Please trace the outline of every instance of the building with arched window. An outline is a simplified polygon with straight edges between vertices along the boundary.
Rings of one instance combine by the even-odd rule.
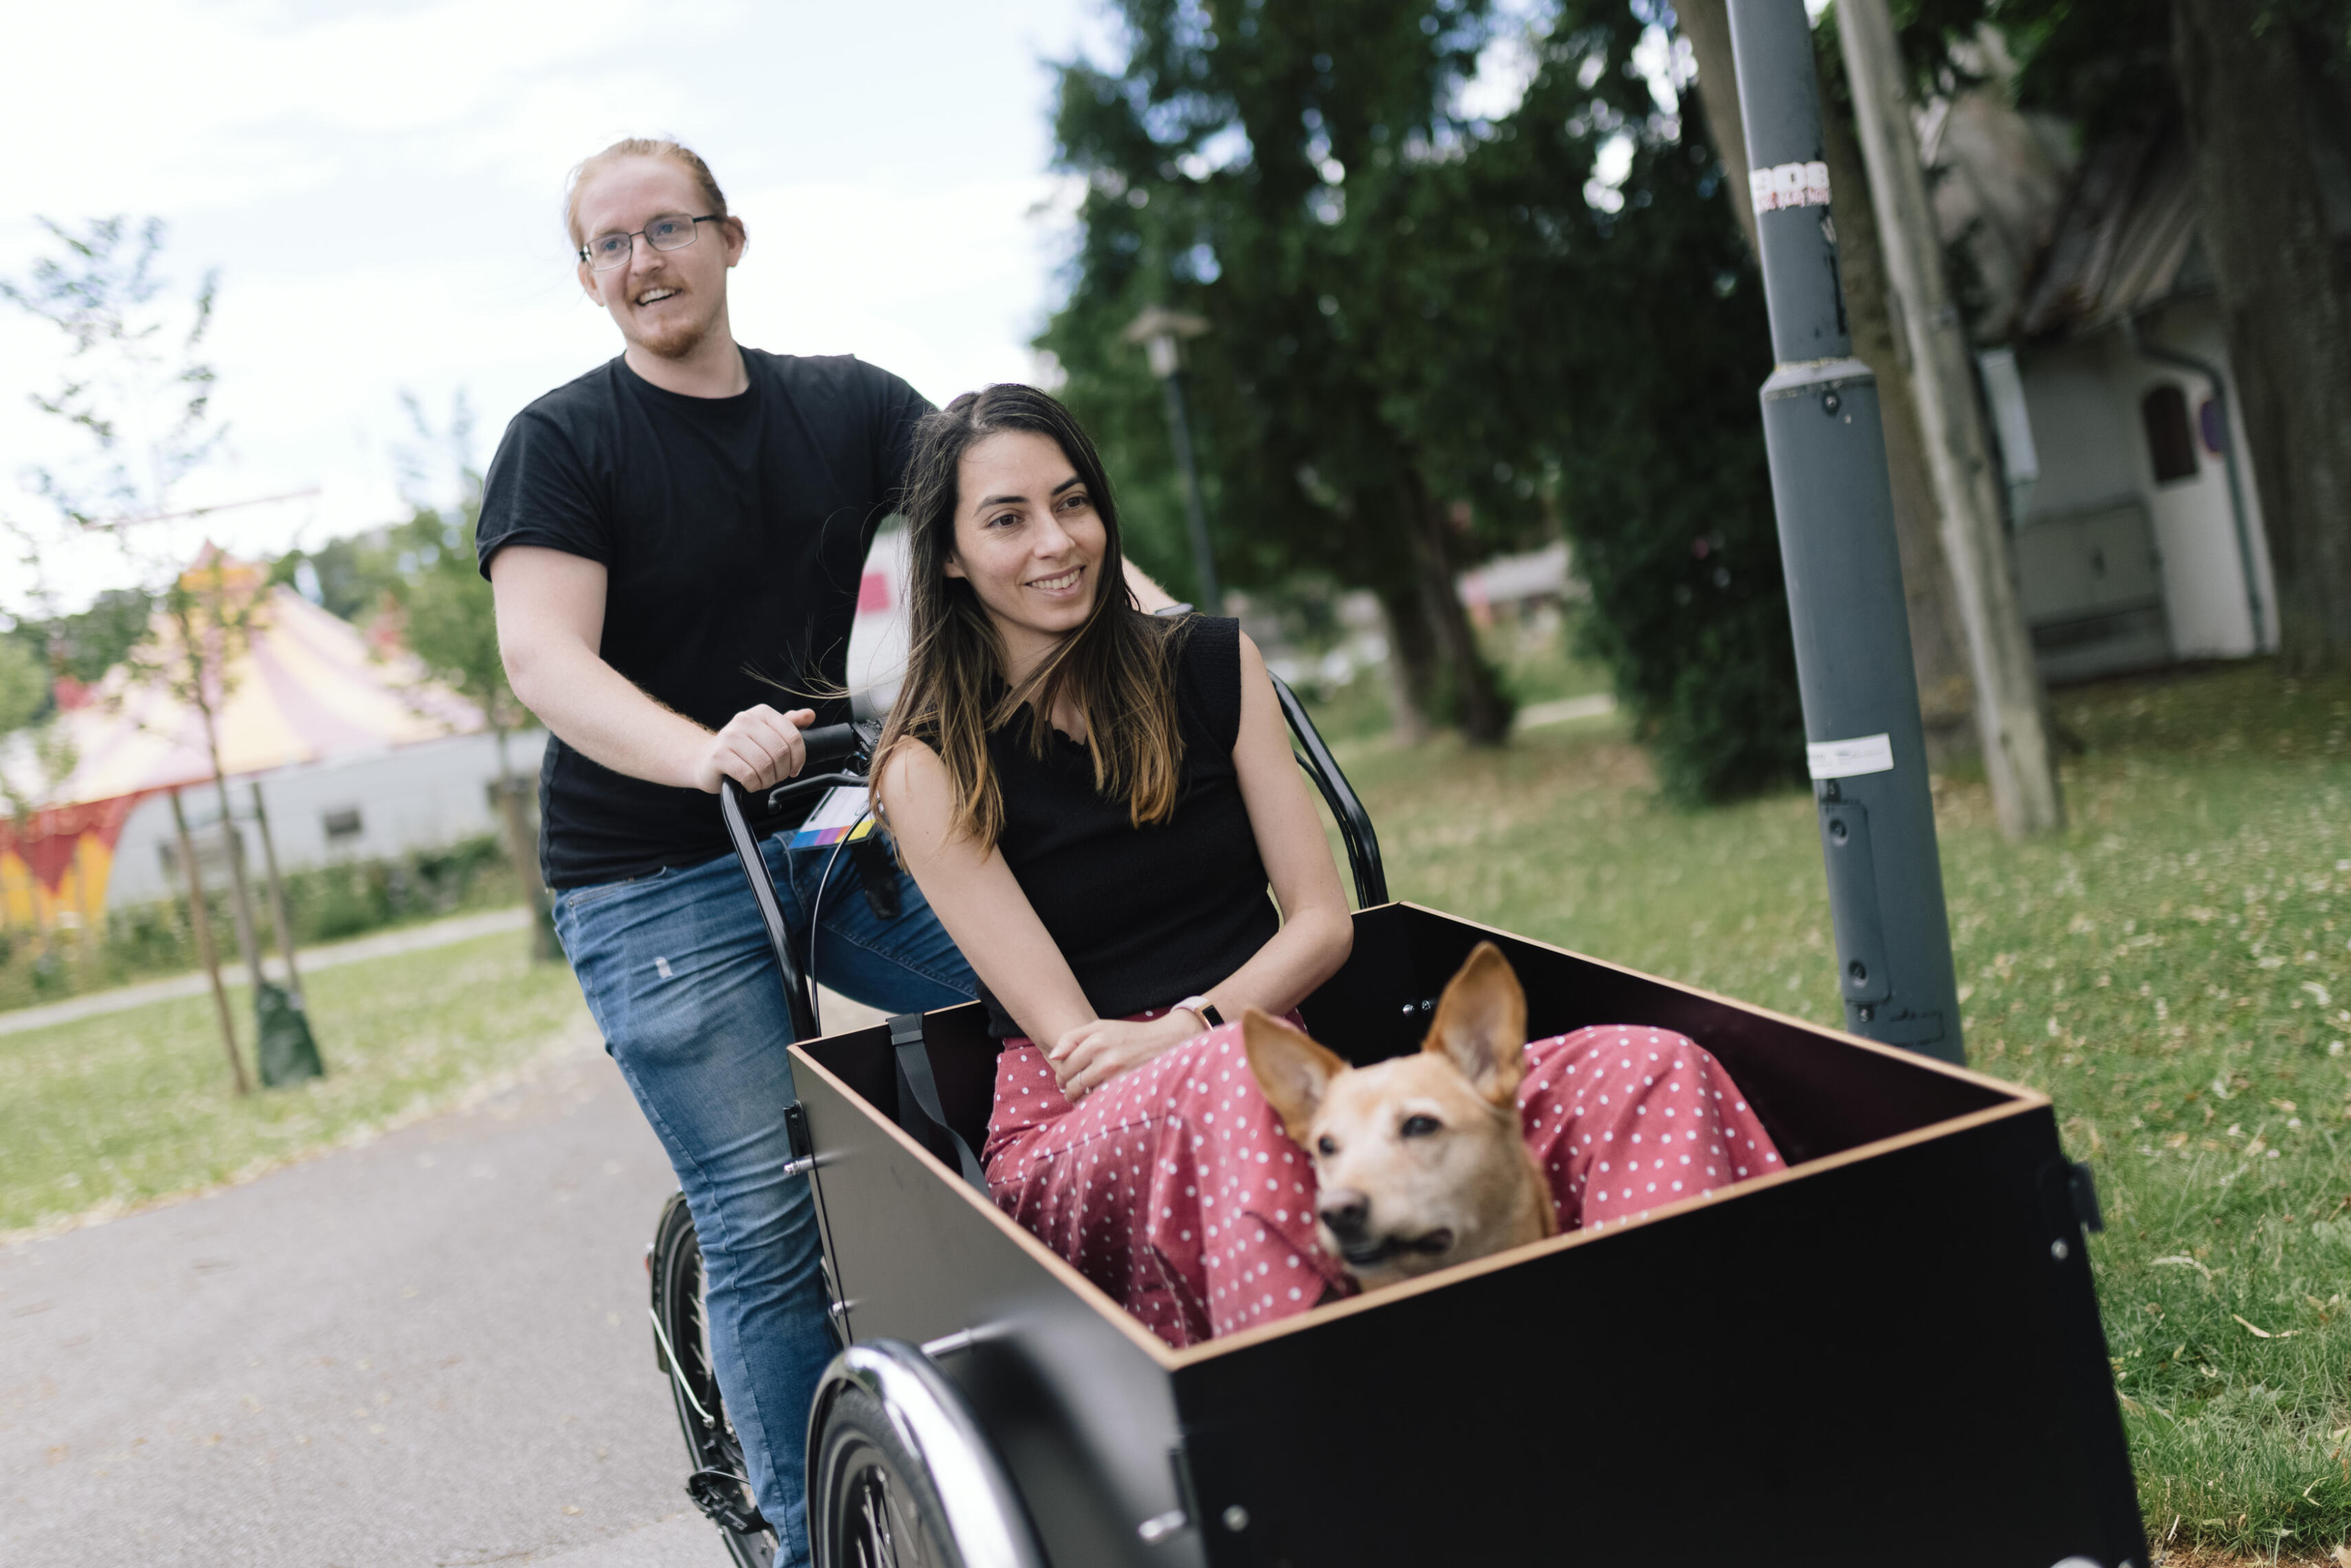
[[[1970,192],[2018,187],[2011,163],[2034,145],[2011,134],[1992,155],[1993,138],[1946,137],[1938,216],[1961,255],[1981,255],[2002,225],[2016,266],[1975,301],[1978,339],[2009,345],[1981,354],[1982,385],[2007,481],[2022,603],[2043,672],[2053,681],[2080,678],[2190,660],[2250,656],[2275,649],[2274,588],[2214,278],[2204,254],[2186,140],[2173,126],[2098,143],[2048,188],[2062,194],[2037,214],[2001,212],[1997,202],[1970,202]],[[1973,105],[1979,120],[2014,110]]]

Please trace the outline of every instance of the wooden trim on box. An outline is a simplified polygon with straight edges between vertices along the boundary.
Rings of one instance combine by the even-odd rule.
[[[1639,980],[1661,986],[1857,1047],[1912,1067],[1921,1067],[1970,1084],[2014,1096],[2033,1096],[2038,1092],[1922,1053],[1869,1040],[1843,1030],[1788,1015],[1756,1004],[1667,978],[1416,904],[1398,900],[1394,904],[1514,942],[1549,950]]]
[[[950,1168],[795,1042],[790,1048],[795,1071],[811,1071],[962,1198],[1090,1306],[1109,1320],[1138,1347],[1145,1351],[1164,1370],[1174,1370],[1181,1355],[1057,1253],[981,1196],[957,1171]]]

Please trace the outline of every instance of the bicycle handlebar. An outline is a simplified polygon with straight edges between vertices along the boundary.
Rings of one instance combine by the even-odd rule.
[[[851,723],[810,727],[802,733],[807,756],[801,770],[803,774],[830,771],[845,763],[850,765],[846,770],[862,773],[867,752],[872,738],[862,726]]]
[[[750,882],[759,913],[782,970],[783,988],[796,1040],[814,1037],[815,1015],[808,984],[791,952],[786,925],[771,883],[766,876],[758,838],[746,814],[749,794],[731,778],[722,778],[719,789],[722,822]],[[799,774],[766,792],[765,811],[771,817],[783,804],[799,796],[842,785],[862,785],[871,747],[878,736],[878,727],[850,724],[814,727],[802,733],[807,756]]]

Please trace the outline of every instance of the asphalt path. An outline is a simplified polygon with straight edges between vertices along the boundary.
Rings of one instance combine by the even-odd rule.
[[[194,1200],[0,1249],[0,1562],[14,1567],[462,1568],[549,1561],[569,1568],[725,1568],[719,1538],[684,1499],[684,1450],[653,1353],[642,1255],[674,1180],[662,1152],[591,1032],[557,1046],[514,1086],[476,1105]],[[848,1003],[833,1000],[827,1022],[848,1028]]]

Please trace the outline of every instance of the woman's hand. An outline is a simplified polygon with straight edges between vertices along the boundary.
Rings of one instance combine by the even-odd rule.
[[[1198,1019],[1188,1011],[1177,1010],[1146,1021],[1093,1019],[1063,1033],[1046,1055],[1066,1096],[1074,1103],[1092,1090],[1200,1033]]]

